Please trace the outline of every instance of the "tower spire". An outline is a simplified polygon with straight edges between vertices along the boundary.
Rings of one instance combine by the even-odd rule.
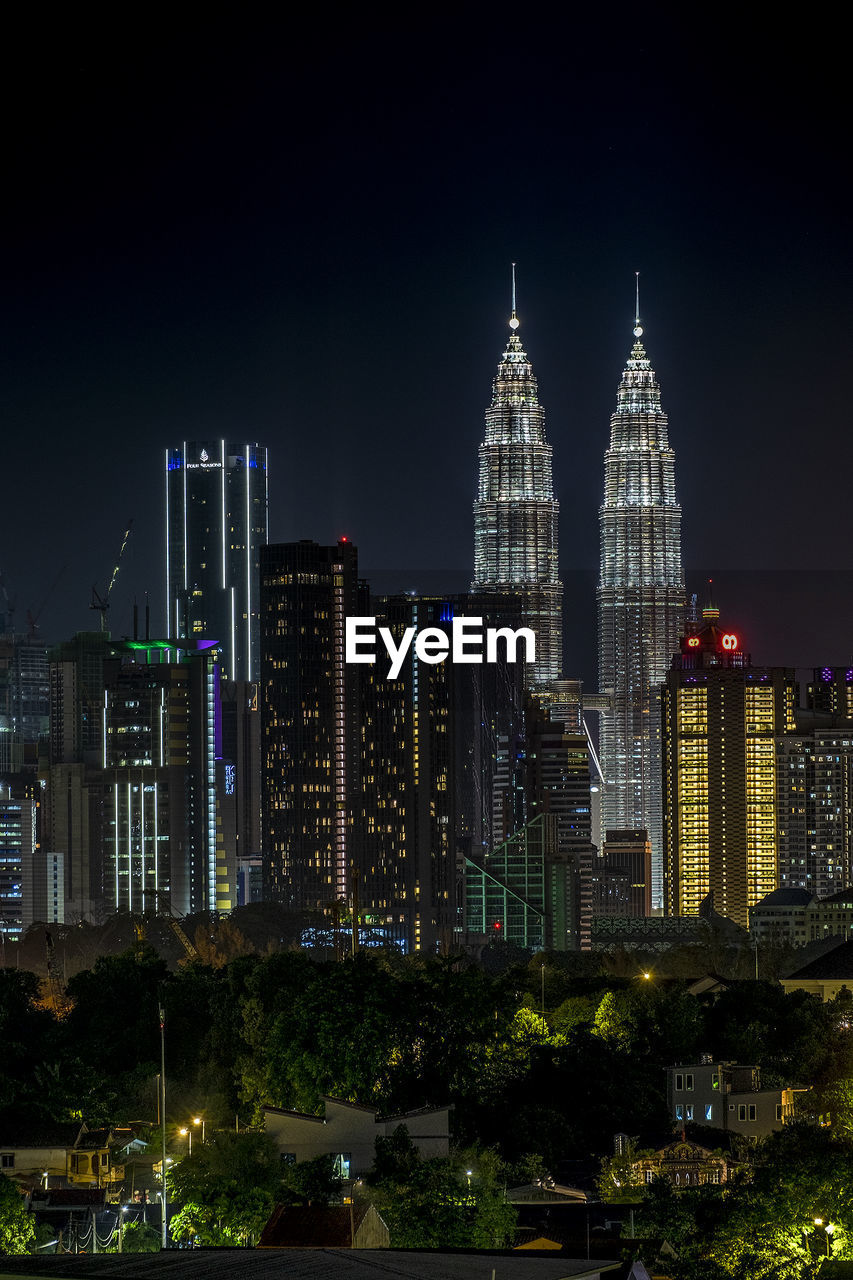
[[[511,317],[509,321],[509,326],[513,331],[517,330],[520,324],[516,312],[516,263],[512,262],[512,302]]]
[[[635,271],[636,284],[635,319],[633,332],[635,337],[640,338],[643,333],[643,327],[640,318],[639,293],[639,281],[640,273]]]

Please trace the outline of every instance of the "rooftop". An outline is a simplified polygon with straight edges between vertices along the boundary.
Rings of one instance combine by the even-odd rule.
[[[591,1280],[603,1273],[619,1272],[620,1262],[486,1251],[434,1252],[419,1251],[306,1249],[294,1250],[218,1249],[175,1250],[164,1253],[106,1255],[0,1256],[0,1275],[89,1280],[282,1280],[367,1280],[377,1280],[377,1276],[407,1280],[490,1280],[494,1268],[501,1280]]]

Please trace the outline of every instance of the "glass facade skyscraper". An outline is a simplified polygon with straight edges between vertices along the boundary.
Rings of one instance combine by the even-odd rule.
[[[610,710],[602,714],[600,730],[601,765],[605,781],[601,820],[604,829],[646,829],[652,846],[652,907],[662,905],[663,867],[660,686],[665,679],[682,633],[685,595],[681,553],[681,509],[676,499],[674,455],[668,440],[668,419],[662,408],[660,388],[641,340],[643,330],[637,315],[634,331],[635,341],[622,376],[605,459],[604,502],[600,510],[600,583],[597,593],[600,689],[610,700]]]
[[[474,508],[474,592],[516,596],[522,600],[522,625],[532,628],[536,638],[536,660],[529,674],[531,686],[540,687],[559,677],[562,665],[562,592],[558,564],[558,503],[554,497],[552,474],[552,448],[545,439],[545,411],[539,402],[537,381],[517,333],[518,323],[514,306],[510,323],[511,333],[494,379],[491,404],[486,412],[486,435],[479,451],[479,486]]]
[[[259,548],[268,541],[268,481],[266,448],[257,444],[243,444],[222,439],[214,441],[194,441],[166,451],[166,513],[167,633],[171,639],[216,640],[222,656],[222,674],[229,680],[257,680],[259,669],[259,609],[258,600]]]

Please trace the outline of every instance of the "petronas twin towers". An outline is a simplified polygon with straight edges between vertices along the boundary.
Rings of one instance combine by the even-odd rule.
[[[662,811],[659,685],[663,682],[682,633],[684,590],[680,534],[681,510],[675,495],[674,459],[656,377],[642,343],[643,330],[636,310],[633,344],[617,394],[605,464],[604,502],[600,510],[601,557],[598,602],[599,678],[605,705],[600,728],[600,755],[605,784],[602,806],[602,828],[647,828],[653,849],[653,906],[662,901]],[[486,436],[480,448],[479,490],[474,506],[474,591],[520,595],[525,619],[536,635],[536,662],[531,681],[533,690],[543,690],[562,673],[562,592],[558,564],[558,509],[552,481],[552,449],[545,439],[545,417],[531,365],[518,337],[514,277],[511,333],[493,384],[492,402],[486,413]]]
[[[479,452],[479,490],[474,506],[474,579],[471,591],[521,596],[524,621],[536,635],[536,659],[532,676],[532,685],[541,687],[558,678],[562,667],[562,585],[558,576],[558,503],[554,497],[552,474],[552,448],[545,440],[545,413],[538,399],[538,385],[516,331],[518,323],[513,296],[511,334],[493,382],[492,402],[486,413],[486,436]]]

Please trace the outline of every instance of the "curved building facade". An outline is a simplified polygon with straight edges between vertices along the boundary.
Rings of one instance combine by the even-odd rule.
[[[668,440],[668,419],[661,406],[660,388],[641,339],[643,331],[637,316],[634,343],[622,375],[605,463],[604,502],[600,510],[600,583],[597,593],[600,689],[610,697],[611,711],[602,715],[600,730],[601,765],[605,781],[602,808],[602,828],[647,829],[652,849],[652,907],[663,905],[663,818],[660,691],[682,633],[685,597],[681,550],[681,509],[676,499],[674,454]]]

